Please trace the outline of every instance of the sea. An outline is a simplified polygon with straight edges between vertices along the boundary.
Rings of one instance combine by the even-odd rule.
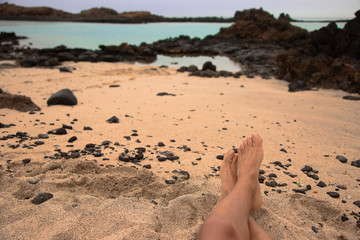
[[[28,46],[34,48],[52,48],[63,44],[69,48],[84,48],[94,50],[99,49],[99,45],[119,45],[123,43],[138,45],[143,42],[148,43],[152,43],[156,41],[169,38],[174,38],[183,35],[188,36],[192,38],[197,37],[202,39],[209,35],[214,35],[219,32],[221,28],[229,27],[232,23],[157,23],[135,24],[94,23],[64,22],[28,21],[6,21],[2,20],[0,23],[0,31],[10,32],[14,32],[19,36],[25,36],[29,38],[20,41],[20,46]],[[189,56],[181,57],[172,57],[161,55],[151,65],[186,66],[193,64],[200,68],[205,61],[211,61],[217,66],[219,70],[224,70],[234,72],[241,70],[241,65],[230,60],[229,58],[221,56],[213,57],[206,56],[194,57]],[[327,25],[329,22],[297,22],[292,24],[310,31],[316,30]],[[346,23],[338,22],[337,24],[339,28],[343,28]]]

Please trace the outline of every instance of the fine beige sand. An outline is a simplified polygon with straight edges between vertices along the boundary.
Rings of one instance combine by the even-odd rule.
[[[360,102],[341,99],[345,92],[332,90],[324,90],[289,93],[285,82],[274,79],[268,80],[257,78],[209,78],[189,77],[187,73],[177,73],[175,68],[162,68],[121,63],[68,63],[63,64],[77,69],[70,73],[64,73],[56,69],[26,68],[0,68],[0,88],[9,93],[29,96],[42,110],[33,114],[7,109],[0,109],[0,122],[6,124],[12,123],[17,126],[0,129],[0,137],[25,131],[30,138],[24,139],[14,138],[0,141],[0,239],[195,239],[199,228],[216,202],[220,191],[220,179],[218,169],[222,162],[215,157],[239,145],[244,138],[256,132],[263,136],[265,156],[261,169],[265,171],[265,182],[270,182],[268,175],[273,172],[278,176],[274,179],[278,184],[287,183],[282,187],[273,187],[261,184],[264,200],[263,207],[252,214],[260,225],[275,239],[360,239],[359,216],[360,209],[352,202],[360,200],[359,181],[359,168],[351,166],[351,162],[360,159]],[[76,106],[47,106],[46,101],[53,93],[65,88],[71,89],[79,101]],[[87,143],[96,144],[104,155],[99,158],[87,153],[76,159],[54,159],[55,153],[83,150]],[[120,162],[117,157],[126,149],[131,151],[138,147],[146,147],[145,158],[138,164]],[[34,146],[37,136],[62,127],[62,123],[74,127],[64,135],[49,135],[42,145]],[[159,151],[170,151],[181,158],[174,161],[159,162],[156,157]],[[53,198],[39,205],[32,204],[31,200],[38,194],[44,192],[53,194]],[[319,181],[309,177],[301,171],[306,164],[318,171]],[[119,124],[110,124],[105,121],[115,115],[121,120]],[[306,194],[296,193],[291,190],[306,188],[307,184],[312,187]],[[175,184],[166,184],[164,180],[171,180],[173,175],[180,177]],[[179,171],[186,171],[191,175],[188,180],[183,179]],[[336,159],[337,154],[345,157],[349,160],[344,164]],[[331,198],[326,192],[339,192],[340,198]],[[177,96],[156,96],[160,92],[167,92]],[[322,189],[316,185],[321,179],[327,186]],[[68,144],[68,139],[75,135],[79,140]],[[287,169],[274,165],[274,161],[280,161]],[[100,146],[103,141],[111,141],[108,147]],[[93,131],[84,131],[84,126],[92,127]],[[29,164],[24,164],[22,159],[32,159]],[[151,169],[142,168],[150,163]],[[162,141],[166,146],[156,146]],[[345,214],[348,221],[340,219]],[[285,171],[298,176],[291,177]],[[132,136],[129,141],[123,136]],[[114,88],[109,85],[121,85]],[[28,183],[37,180],[37,184]],[[10,147],[18,144],[16,149]]]

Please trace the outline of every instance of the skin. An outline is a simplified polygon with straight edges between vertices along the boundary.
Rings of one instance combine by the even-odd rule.
[[[264,154],[263,150],[262,139],[258,134],[253,134],[252,136],[245,139],[238,149],[238,154],[231,150],[226,153],[220,171],[222,190],[217,204],[211,212],[201,228],[198,237],[199,240],[208,239],[256,239],[261,239],[266,240],[271,239],[268,235],[256,222],[250,215],[250,211],[259,209],[263,201],[258,180],[258,174]]]

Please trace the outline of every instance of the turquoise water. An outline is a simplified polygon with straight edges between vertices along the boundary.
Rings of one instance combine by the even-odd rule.
[[[295,26],[296,26],[300,27],[309,31],[312,31],[317,30],[328,25],[328,22],[292,22],[291,24]],[[338,22],[336,23],[339,29],[340,27],[341,29],[345,26],[345,22]]]
[[[171,57],[162,55],[158,55],[156,61],[152,63],[150,63],[150,65],[155,65],[159,66],[164,65],[171,67],[176,67],[194,65],[201,69],[204,63],[208,61],[210,61],[217,66],[217,70],[223,70],[231,72],[237,72],[241,70],[241,64],[235,62],[229,59],[228,57],[220,56],[211,57],[207,56],[193,56]],[[149,65],[149,64],[137,63],[137,65]]]
[[[24,45],[32,44],[32,47],[39,48],[54,47],[60,45],[65,45],[70,48],[80,47],[95,50],[100,45],[118,45],[124,42],[131,44],[139,45],[143,42],[150,43],[171,37],[177,37],[181,35],[186,35],[193,38],[194,37],[204,38],[208,35],[213,35],[219,32],[220,28],[230,26],[232,23],[159,23],[137,24],[121,24],[99,23],[82,23],[60,22],[19,21],[0,21],[0,31],[14,32],[18,35],[26,36],[30,38],[21,42]],[[327,25],[329,23],[303,23],[300,22],[292,24],[311,31],[318,29]],[[345,23],[338,23],[339,28],[343,27]]]
[[[232,23],[160,23],[138,24],[121,24],[99,23],[82,23],[60,22],[19,21],[0,21],[0,31],[13,32],[20,36],[27,36],[28,39],[20,41],[21,45],[30,46],[36,48],[52,48],[60,45],[64,45],[70,48],[83,48],[95,50],[101,45],[119,45],[124,42],[131,44],[138,45],[143,42],[150,43],[171,37],[177,37],[181,35],[203,38],[209,35],[213,35],[219,32],[220,28],[225,27],[229,27]],[[214,57],[200,56],[202,57],[171,57],[159,55],[153,65],[182,66],[187,66],[193,64],[201,68],[203,63],[207,61],[212,61],[217,67],[217,69],[235,72],[242,70],[240,64],[236,63],[225,57],[218,56]],[[318,29],[327,25],[329,23],[307,23],[299,22],[291,24],[304,28],[309,31]],[[338,22],[338,27],[341,28],[346,24]]]
[[[230,23],[160,23],[138,24],[120,24],[98,23],[81,23],[59,22],[46,22],[24,21],[0,21],[0,31],[14,32],[18,35],[27,36],[29,39],[22,41],[22,45],[32,43],[32,47],[41,48],[54,47],[62,44],[70,48],[80,47],[95,50],[100,45],[118,45],[124,42],[131,44],[139,45],[143,42],[150,43],[171,37],[177,37],[181,35],[186,35],[190,37],[196,37],[203,38],[209,35],[217,34],[221,27],[227,27],[231,25]]]

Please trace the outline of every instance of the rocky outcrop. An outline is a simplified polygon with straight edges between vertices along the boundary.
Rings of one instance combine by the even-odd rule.
[[[17,95],[4,92],[3,92],[1,93],[0,94],[0,109],[5,108],[17,110],[22,112],[33,111],[37,111],[41,110],[30,98],[22,95]]]
[[[118,12],[112,9],[101,7],[103,8],[93,8],[88,10],[84,10],[77,14],[73,16],[80,20],[96,22],[107,22],[130,23],[137,23],[156,22],[160,22],[164,20],[164,17],[154,15],[147,11],[142,11],[124,12],[119,14]]]
[[[281,13],[278,18],[278,20],[283,21],[285,21],[290,22],[295,20],[291,18],[289,14]]]
[[[278,68],[278,77],[289,82],[301,80],[305,82],[310,87],[318,87],[338,89],[353,93],[360,93],[360,11],[356,11],[356,18],[348,22],[343,29],[338,29],[335,23],[331,23],[327,26],[311,33],[308,40],[278,55],[276,61]]]
[[[6,60],[15,58],[14,54],[16,51],[16,49],[19,44],[19,40],[21,39],[25,39],[28,37],[18,36],[13,32],[1,32],[0,35],[0,60]]]
[[[0,13],[1,19],[20,19],[18,20],[27,19],[29,20],[34,19],[38,19],[51,18],[49,19],[58,18],[67,18],[72,16],[72,14],[59,10],[47,7],[26,7],[18,6],[14,4],[2,3],[4,4],[0,4]]]
[[[101,7],[103,8],[93,8],[86,10],[81,11],[79,15],[79,16],[87,18],[103,18],[107,17],[112,18],[116,17],[119,15],[117,11],[113,10],[114,9],[105,8]]]
[[[251,9],[240,12],[236,12],[234,18],[237,22],[228,28],[222,28],[220,32],[216,36],[227,38],[247,39],[262,42],[276,42],[277,44],[281,44],[281,42],[292,43],[295,41],[306,39],[308,36],[308,32],[305,30],[295,26],[292,26],[289,22],[285,21],[280,21],[276,19],[269,13],[261,9]]]
[[[91,22],[98,22],[121,23],[136,23],[159,22],[232,22],[233,18],[211,17],[183,18],[168,18],[152,14],[146,11],[139,11],[119,13],[112,9],[106,8],[93,8],[79,12],[81,13],[74,14],[47,7],[24,7],[12,4],[4,3],[0,5],[0,19],[7,20],[30,20],[53,21]]]
[[[124,43],[118,46],[106,46],[100,45],[98,50],[93,51],[88,49],[74,48],[72,49],[62,45],[54,48],[38,49],[27,49],[22,51],[22,55],[16,57],[18,64],[23,67],[32,67],[36,66],[45,67],[54,67],[59,65],[65,61],[77,61],[100,62],[119,62],[128,61],[133,62],[135,61],[152,62],[156,60],[156,53],[151,48],[146,45],[136,46]]]

